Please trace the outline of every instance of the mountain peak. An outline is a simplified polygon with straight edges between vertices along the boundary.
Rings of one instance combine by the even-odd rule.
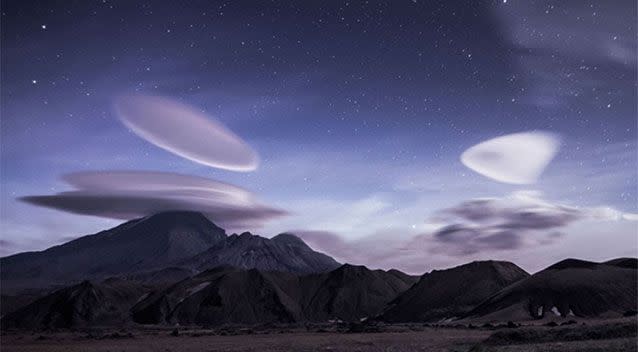
[[[629,268],[637,269],[638,267],[638,258],[626,257],[620,257],[622,258],[618,258],[610,260],[609,260],[603,263],[604,264],[622,267]]]
[[[552,265],[544,270],[550,270],[552,269],[557,270],[575,268],[594,268],[600,264],[597,263],[573,258],[569,258],[561,261]]]
[[[356,265],[348,263],[346,263],[342,265],[336,270],[349,271],[371,271],[366,266],[362,265]]]
[[[140,221],[157,223],[169,226],[177,224],[197,224],[206,226],[223,231],[225,231],[216,225],[200,212],[190,211],[167,211],[154,214],[138,220]]]
[[[300,246],[305,247],[307,247],[307,244],[301,239],[295,235],[290,233],[282,233],[273,237],[272,240],[283,244]]]
[[[82,279],[91,279],[131,273],[160,268],[175,262],[189,258],[226,239],[226,233],[200,213],[183,211],[159,213],[127,222],[111,229],[94,234],[80,237],[61,245],[52,247],[44,251],[20,254],[2,259],[0,268],[3,279],[3,286],[18,289],[23,285],[47,286]]]
[[[314,251],[300,239],[293,235],[287,234],[281,234],[270,239],[246,232],[239,235],[233,234],[205,251],[181,263],[187,267],[197,270],[205,270],[220,265],[229,265],[244,269],[256,268],[265,271],[279,271],[301,273],[327,272],[336,268],[340,265],[332,258],[322,253]]]
[[[603,314],[609,317],[621,314],[636,307],[636,270],[623,265],[623,260],[600,263],[570,258],[561,261],[516,283],[507,287],[483,302],[468,313],[467,317],[495,320],[513,320],[538,319],[547,316],[563,316],[591,317]]]
[[[416,321],[435,321],[460,316],[468,312],[479,303],[505,287],[530,275],[514,263],[488,260],[490,261],[477,261],[443,270],[434,270],[421,276],[420,280],[396,299],[382,317],[383,320],[395,322]]]
[[[467,267],[486,267],[484,268],[491,267],[507,266],[516,265],[512,263],[505,261],[491,260],[476,260],[478,261],[473,261],[469,263],[457,266],[456,268]]]

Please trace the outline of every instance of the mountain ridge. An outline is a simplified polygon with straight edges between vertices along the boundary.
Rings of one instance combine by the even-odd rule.
[[[327,255],[314,251],[293,234],[282,234],[270,239],[246,233],[228,236],[225,231],[200,213],[184,211],[173,211],[160,213],[128,221],[107,230],[77,238],[63,244],[54,246],[42,251],[21,253],[0,258],[0,273],[3,283],[2,294],[15,292],[28,288],[43,288],[68,285],[87,279],[101,279],[112,276],[123,276],[160,270],[170,266],[175,267],[218,245],[218,249],[228,251],[224,256],[219,251],[214,255],[223,257],[221,261],[208,257],[208,268],[205,262],[200,265],[188,265],[182,269],[188,270],[195,268],[201,271],[211,267],[230,264],[247,268],[255,267],[265,270],[273,269],[303,273],[327,271],[338,267],[339,263]],[[246,259],[243,263],[239,258],[250,250],[258,252],[259,258]]]
[[[202,252],[176,264],[182,266],[197,270],[203,270],[221,265],[230,265],[235,267],[248,269],[257,268],[267,271],[279,271],[301,273],[308,273],[329,271],[338,267],[339,263],[327,255],[313,250],[297,237],[291,234],[281,234],[269,239],[247,232],[238,235],[233,234]]]
[[[443,270],[434,270],[421,276],[417,283],[397,297],[379,317],[380,320],[391,322],[402,322],[421,321],[430,322],[456,318],[471,310],[475,306],[484,300],[510,284],[530,275],[515,264],[509,262],[488,260],[489,261],[476,261]]]
[[[603,302],[616,304],[615,316],[621,316],[625,309],[635,311],[636,297],[636,269],[613,265],[614,259],[612,264],[600,263],[593,269],[572,264],[564,268],[551,267],[533,275],[527,274],[512,263],[496,261],[478,261],[443,270],[434,270],[417,278],[395,270],[371,270],[364,266],[345,264],[330,272],[301,275],[292,273],[243,269],[227,266],[216,267],[176,281],[169,285],[156,286],[135,280],[112,278],[96,283],[87,281],[57,290],[2,318],[2,326],[22,329],[61,328],[120,324],[178,324],[208,326],[226,325],[293,324],[308,322],[357,322],[365,320],[391,322],[440,322],[521,321],[543,318],[531,314],[531,308],[516,295],[514,300],[506,300],[517,287],[527,286],[526,282],[545,272],[556,273],[579,271],[586,274],[569,284],[585,285],[588,291],[592,286],[596,290],[614,289],[613,300],[605,298]],[[568,301],[577,306],[562,306],[559,301],[554,307],[543,306],[542,314],[560,314],[565,318],[573,315],[580,318],[611,317],[596,301]],[[560,294],[550,299],[572,299],[573,290],[560,292],[566,280],[560,276],[555,280],[549,280],[546,289]],[[500,284],[512,283],[490,295],[495,280],[490,278],[488,284],[479,282],[486,277],[476,273],[497,274],[505,280]],[[402,304],[411,314],[405,317],[406,310],[388,313]],[[533,287],[522,294],[536,294],[539,287]],[[626,289],[618,291],[609,282]],[[437,286],[452,281],[452,285]],[[480,296],[489,296],[480,302]],[[621,262],[628,258],[617,258]]]
[[[526,278],[508,286],[477,306],[467,314],[467,318],[476,318],[486,320],[508,320],[541,319],[547,316],[567,317],[572,316],[588,317],[605,316],[622,316],[625,312],[635,310],[638,299],[638,276],[634,264],[635,258],[619,258],[600,263],[576,259],[568,258],[550,266]]]

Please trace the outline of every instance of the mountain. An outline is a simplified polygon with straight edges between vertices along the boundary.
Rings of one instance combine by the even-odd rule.
[[[324,322],[333,319],[348,321],[357,321],[361,318],[371,316],[380,312],[387,303],[411,285],[417,279],[397,271],[370,270],[362,266],[343,265],[335,270],[323,274],[296,275],[291,273],[262,271],[254,269],[248,270],[230,267],[220,267],[206,271],[176,284],[163,291],[154,293],[133,307],[133,318],[135,322],[147,324],[189,324],[210,325],[233,324],[288,323],[307,321]]]
[[[531,276],[510,262],[490,261],[475,262],[444,270],[435,270],[418,278],[393,270],[371,270],[365,267],[346,264],[326,273],[301,274],[222,266],[196,273],[177,267],[131,274],[128,279],[112,278],[101,281],[87,281],[57,290],[2,317],[2,328],[71,328],[87,326],[110,326],[130,323],[155,324],[174,324],[212,326],[227,324],[247,325],[273,323],[323,322],[331,320],[358,321],[368,317],[389,322],[443,321],[452,318],[489,321],[517,321],[541,318],[547,316],[616,317],[636,309],[638,278],[633,258],[621,258],[602,263],[569,259],[557,263]],[[294,243],[296,237],[283,237]]]
[[[345,321],[358,321],[363,318],[371,317],[379,314],[388,303],[415,283],[417,278],[395,270],[388,271],[378,270],[371,270],[363,266],[357,266],[346,264],[333,271],[326,273],[311,275],[301,278],[302,304],[306,320],[314,321],[326,321],[332,319],[337,319]]]
[[[297,289],[298,279],[294,274],[278,272],[262,272],[255,269],[245,270],[229,267],[220,267],[203,272],[189,279],[182,281],[163,291],[151,295],[132,308],[134,322],[152,324],[178,323],[183,324],[218,325],[227,323],[234,324],[252,324],[278,322],[289,323],[300,320],[301,312],[297,299],[291,296]]]
[[[378,319],[391,322],[437,321],[462,316],[484,300],[505,287],[529,276],[524,270],[512,263],[500,261],[478,261],[444,270],[435,270],[422,276],[417,283],[390,303],[388,308]]]
[[[181,211],[177,212],[166,212],[130,221],[109,230],[79,238],[43,251],[22,253],[0,259],[0,275],[2,279],[2,294],[11,295],[26,289],[60,287],[88,279],[99,280],[113,276],[117,276],[152,283],[171,282],[223,264],[247,269],[254,268],[267,271],[285,271],[299,273],[309,273],[329,271],[338,267],[339,263],[327,255],[313,251],[302,240],[291,234],[281,234],[269,239],[247,233],[227,236],[224,229],[218,227],[200,213]]]
[[[131,322],[129,309],[137,301],[142,298],[149,289],[135,282],[116,279],[110,279],[100,283],[85,281],[76,285],[58,290],[26,306],[4,316],[1,321],[3,330],[9,328],[33,329],[52,328],[69,328],[96,325],[119,325]]]
[[[340,264],[327,255],[314,251],[299,238],[291,234],[281,234],[270,239],[254,235],[248,232],[238,235],[234,234],[215,244],[203,252],[176,265],[201,271],[223,265],[246,269],[256,268],[262,271],[273,271],[290,272],[302,274],[324,272],[337,268]]]
[[[0,318],[27,305],[47,294],[46,290],[44,292],[36,290],[26,290],[18,294],[8,295],[4,294],[0,295]]]
[[[638,258],[616,258],[618,259],[614,259],[604,262],[604,264],[628,268],[638,269]]]
[[[55,284],[60,284],[92,278],[101,278],[166,266],[169,263],[190,257],[226,238],[225,231],[215,225],[200,213],[190,212],[166,212],[139,219],[129,221],[112,229],[81,237],[61,245],[38,252],[28,252],[0,258],[0,273],[2,277],[3,290],[12,289],[40,287]]]
[[[634,258],[620,258],[603,263],[598,263],[574,259],[567,259],[557,263],[525,279],[508,286],[484,302],[469,313],[468,317],[489,320],[515,320],[538,319],[547,316],[569,316],[573,315],[581,317],[618,316],[630,310],[636,310],[637,303],[638,278]]]
[[[185,279],[197,274],[195,271],[185,268],[169,266],[163,269],[139,272],[131,273],[133,274],[122,275],[121,278],[159,287],[167,287],[177,282]]]

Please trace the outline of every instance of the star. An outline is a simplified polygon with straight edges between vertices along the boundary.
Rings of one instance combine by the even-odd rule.
[[[42,24],[41,27],[41,29],[46,30],[47,28],[46,24]]]
[[[37,80],[33,79],[31,82],[33,83],[31,84],[37,84]]]

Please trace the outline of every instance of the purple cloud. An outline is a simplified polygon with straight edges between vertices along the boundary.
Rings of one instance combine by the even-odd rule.
[[[509,250],[522,248],[525,243],[522,232],[495,228],[470,227],[465,225],[457,224],[444,227],[430,235],[420,235],[414,238],[408,247],[420,244],[421,242],[434,240],[432,245],[428,251],[432,253],[439,253],[443,252],[452,255],[458,255],[463,256],[473,254],[484,251],[497,250]],[[544,236],[538,236],[543,239],[545,245],[554,242]]]
[[[183,196],[190,193],[193,197],[200,196],[210,197],[210,199],[238,205],[253,202],[254,198],[252,193],[237,186],[207,178],[175,173],[148,171],[86,171],[67,174],[62,176],[63,180],[77,189],[106,191],[115,190],[124,192],[142,190],[160,195],[169,195],[176,192]]]
[[[352,261],[355,253],[353,252],[352,247],[342,239],[342,237],[335,233],[327,231],[299,230],[287,231],[287,233],[292,233],[305,241],[311,248],[328,253],[332,256],[342,259],[347,259]]]
[[[505,197],[465,201],[455,206],[438,211],[436,221],[449,224],[431,233],[417,236],[411,244],[417,245],[426,242],[431,244],[430,252],[444,252],[454,255],[466,255],[483,251],[519,249],[527,245],[545,245],[553,243],[563,235],[558,230],[578,220],[584,219],[607,220],[631,220],[632,214],[623,213],[608,207],[581,208],[552,203],[543,199],[538,191],[519,191]]]
[[[115,109],[121,121],[136,134],[153,144],[175,154],[204,165],[235,171],[250,171],[256,169],[258,162],[257,153],[241,139],[225,127],[221,123],[193,108],[170,99],[152,96],[136,95],[128,95],[116,99]]]
[[[559,205],[544,204],[544,205],[532,203],[527,204],[516,202],[509,203],[501,199],[481,199],[463,202],[456,206],[445,209],[439,212],[439,218],[448,219],[450,216],[466,222],[485,224],[493,224],[493,226],[498,228],[515,230],[538,229],[548,229],[565,226],[570,223],[578,219],[586,216],[586,211],[580,209]]]
[[[198,211],[209,217],[213,221],[228,228],[256,227],[271,219],[287,214],[285,211],[258,203],[250,192],[233,185],[200,177],[169,173],[125,171],[105,171],[103,172],[84,172],[65,175],[64,180],[81,189],[52,195],[31,196],[19,198],[24,202],[77,214],[90,215],[116,219],[130,219],[164,211],[181,210]]]

